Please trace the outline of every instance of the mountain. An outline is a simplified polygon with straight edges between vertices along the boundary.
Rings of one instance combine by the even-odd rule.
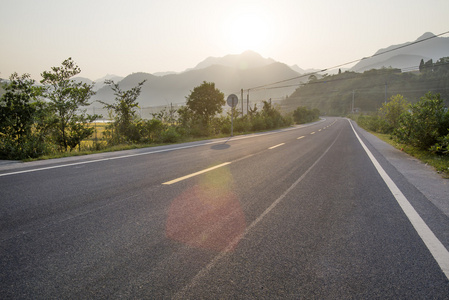
[[[214,65],[218,65],[230,67],[242,70],[266,66],[276,62],[276,61],[270,58],[264,58],[259,54],[253,51],[246,51],[241,54],[233,55],[227,55],[223,57],[210,57],[199,63],[193,70],[197,70],[206,68]],[[190,71],[191,69],[187,69]]]
[[[114,82],[118,82],[122,80],[125,77],[121,77],[116,75],[111,74],[107,74],[107,75],[101,78],[94,80],[94,81],[88,78],[82,77],[73,77],[73,80],[76,82],[81,82],[85,83],[90,84],[94,83],[94,91],[98,91],[99,90],[103,87],[105,86],[104,81],[107,80],[113,80]]]
[[[394,45],[379,50],[374,54],[376,56],[364,59],[351,68],[351,71],[360,72],[372,69],[380,69],[383,67],[388,67],[404,69],[410,67],[418,66],[422,58],[425,61],[431,59],[435,62],[439,59],[443,57],[449,56],[449,38],[441,37],[437,37],[432,33],[428,32],[423,35],[413,42],[407,42],[402,44]],[[392,52],[392,50],[397,48],[401,48]],[[386,52],[388,53],[381,54],[381,53]]]
[[[178,72],[171,71],[168,71],[164,72],[159,72],[153,73],[153,75],[158,76],[163,76],[175,74],[178,74]]]
[[[241,88],[247,89],[298,76],[301,75],[294,71],[287,65],[277,62],[273,63],[251,68],[240,68],[235,65],[230,66],[215,64],[177,74],[171,74],[163,76],[157,76],[147,73],[135,73],[128,76],[119,82],[120,88],[124,90],[130,89],[143,80],[147,80],[142,88],[138,101],[141,107],[167,106],[171,104],[184,104],[186,98],[194,87],[201,85],[202,81],[214,82],[216,87],[225,94],[225,98],[228,94],[234,93],[241,97]],[[270,89],[250,92],[250,101],[252,102],[277,98],[281,95],[289,96],[297,87],[285,87],[280,89]],[[108,103],[112,103],[115,99],[113,93],[109,86],[105,86],[98,91],[92,100],[101,100]]]
[[[112,80],[117,83],[117,82],[121,81],[124,77],[119,76],[112,74],[108,74],[105,76],[95,80],[94,90],[97,91],[104,87],[105,86],[104,81],[107,80]]]
[[[89,84],[89,85],[93,83],[94,82],[90,79],[85,77],[81,77],[80,76],[76,77],[73,77],[72,80],[73,80],[77,83],[81,82],[84,83]]]

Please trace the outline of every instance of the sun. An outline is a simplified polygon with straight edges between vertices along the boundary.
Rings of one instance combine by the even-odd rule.
[[[229,46],[232,50],[240,53],[247,50],[252,50],[258,52],[265,52],[270,44],[272,37],[273,29],[270,25],[269,19],[262,17],[262,15],[255,12],[247,12],[245,13],[235,14],[229,18],[225,25],[225,33],[230,44]]]

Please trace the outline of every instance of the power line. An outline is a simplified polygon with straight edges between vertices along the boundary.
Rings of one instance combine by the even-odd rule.
[[[293,80],[302,78],[308,76],[314,75],[319,73],[338,68],[364,60],[368,59],[387,53],[411,46],[419,43],[424,42],[429,40],[449,33],[449,31],[447,31],[424,39],[413,42],[411,42],[405,45],[400,46],[378,53],[375,54],[369,57],[366,57],[348,62],[343,64],[338,65],[318,71],[310,73],[305,74],[276,82],[250,88],[244,90],[248,92],[251,90],[256,90],[264,88],[273,85],[286,82]]]
[[[258,89],[249,89],[254,91],[261,90],[269,90],[274,89],[291,87],[308,85],[311,84],[322,84],[331,83],[339,81],[358,79],[361,77],[357,76],[352,76],[354,77],[338,78],[329,80],[312,82],[296,84],[287,85],[271,87],[266,87]],[[419,66],[411,66],[410,67],[406,67],[399,69],[404,73],[405,73],[419,70]],[[378,76],[383,75],[382,73],[382,69],[378,70],[376,70],[376,73],[370,74],[363,74],[363,78],[374,76]],[[445,62],[443,63],[438,63],[437,65],[429,66],[425,66],[424,69],[434,68],[440,66],[446,65],[449,64],[449,62]],[[383,73],[388,74],[389,72],[390,74],[392,69],[385,69]]]

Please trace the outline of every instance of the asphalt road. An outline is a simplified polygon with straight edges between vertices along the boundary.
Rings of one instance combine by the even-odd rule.
[[[329,118],[320,122],[287,130],[226,139],[38,162],[12,164],[0,169],[0,299],[252,299],[449,299],[449,283],[448,278],[449,216],[408,181],[362,134],[345,119]],[[392,187],[369,157],[362,142],[393,183]],[[401,202],[402,197],[412,206],[412,214]]]

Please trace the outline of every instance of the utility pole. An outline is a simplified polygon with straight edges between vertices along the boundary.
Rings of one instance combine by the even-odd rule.
[[[97,127],[96,125],[97,121],[95,118],[94,124],[95,130],[94,128],[95,132],[95,145],[97,142]],[[93,113],[95,116],[95,106],[93,106]]]
[[[387,90],[388,84],[389,83],[385,82],[385,105],[387,102]]]
[[[244,115],[244,110],[243,112],[244,107],[244,103],[243,105],[244,101],[243,94],[243,89],[241,89],[241,94],[242,108],[242,118]]]
[[[354,96],[355,92],[353,89],[352,94],[352,113],[354,113]]]
[[[249,90],[248,88],[247,99],[247,113],[249,109]]]

